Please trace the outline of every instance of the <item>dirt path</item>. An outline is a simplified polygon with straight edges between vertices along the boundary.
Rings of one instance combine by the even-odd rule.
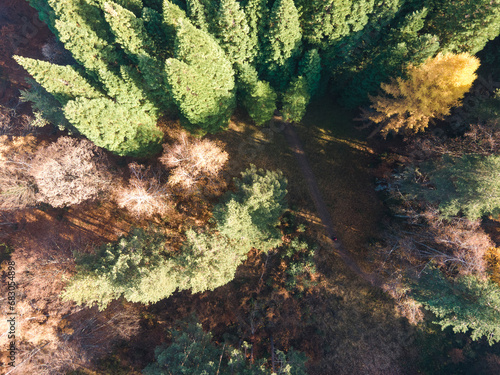
[[[359,276],[374,286],[381,287],[382,283],[375,275],[364,272],[359,266],[342,244],[341,240],[337,238],[336,233],[330,214],[324,201],[313,172],[309,164],[303,148],[296,132],[292,124],[284,122],[284,131],[285,137],[289,145],[297,160],[307,184],[309,192],[313,200],[316,209],[326,231],[329,244],[335,251],[335,253],[341,257],[349,268]]]

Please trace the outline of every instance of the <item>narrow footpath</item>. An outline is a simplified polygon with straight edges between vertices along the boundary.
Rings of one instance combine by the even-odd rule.
[[[329,212],[318,186],[316,179],[308,161],[301,143],[295,130],[291,123],[283,122],[284,126],[284,134],[291,150],[294,154],[307,184],[309,192],[312,198],[316,209],[326,231],[329,244],[342,259],[351,270],[359,276],[374,286],[381,287],[382,283],[376,275],[366,273],[361,269],[353,258],[345,248],[337,235]]]

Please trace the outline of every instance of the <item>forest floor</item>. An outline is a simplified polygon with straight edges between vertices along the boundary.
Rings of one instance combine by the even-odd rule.
[[[303,121],[295,125],[296,137],[292,136],[296,152],[299,143],[307,158],[306,179],[303,174],[304,165],[289,146],[284,125],[277,120],[264,128],[254,127],[244,113],[236,114],[225,132],[209,137],[223,142],[230,157],[226,178],[236,177],[252,163],[261,168],[282,170],[288,181],[290,208],[300,221],[308,226],[307,233],[319,243],[315,256],[319,275],[317,287],[298,299],[284,294],[279,298],[258,297],[259,290],[255,285],[267,267],[259,254],[251,253],[248,260],[239,270],[235,281],[214,291],[192,295],[188,292],[176,293],[170,298],[150,307],[119,302],[102,314],[94,309],[75,308],[73,304],[60,302],[59,296],[64,284],[61,275],[73,273],[72,251],[114,240],[133,226],[142,225],[108,202],[101,205],[85,204],[66,210],[28,210],[4,219],[18,225],[0,228],[0,240],[10,244],[19,263],[20,282],[26,282],[27,288],[25,327],[27,336],[38,336],[32,342],[43,343],[49,339],[49,334],[65,337],[67,331],[81,332],[83,342],[81,356],[98,348],[105,353],[118,337],[125,343],[113,353],[115,359],[138,370],[153,358],[153,348],[164,341],[176,320],[196,312],[205,329],[212,330],[218,340],[229,330],[236,335],[247,325],[249,306],[253,303],[251,314],[258,308],[260,321],[275,321],[276,342],[282,350],[292,346],[307,353],[311,360],[308,364],[309,374],[417,374],[420,358],[428,342],[418,344],[422,337],[416,329],[396,314],[393,299],[360,276],[373,273],[369,244],[377,238],[386,209],[374,189],[374,171],[379,160],[378,144],[365,141],[365,133],[356,130],[352,121],[354,114],[332,104],[328,98],[320,102],[312,103]],[[25,73],[12,58],[12,53],[40,59],[42,45],[51,38],[50,32],[39,20],[26,1],[0,0],[0,19],[3,23],[0,41],[0,104],[29,112],[29,105],[18,105],[19,89],[26,88]],[[262,341],[259,355],[266,355],[266,328],[256,323],[256,333],[249,338]],[[339,237],[340,251],[332,252],[332,236]],[[104,327],[98,332],[86,323],[98,320]],[[427,356],[443,356],[437,344]],[[310,195],[311,178],[316,181],[315,198]],[[37,315],[36,319],[28,313],[34,305]],[[324,220],[331,230],[325,231]]]

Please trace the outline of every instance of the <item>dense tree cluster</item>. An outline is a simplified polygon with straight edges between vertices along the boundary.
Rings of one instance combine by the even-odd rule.
[[[318,1],[288,0],[208,1],[188,0],[156,2],[152,1],[56,0],[29,0],[74,58],[74,64],[64,66],[21,57],[16,58],[43,88],[36,87],[24,97],[34,102],[34,107],[58,125],[71,127],[98,145],[121,155],[144,156],[157,152],[163,135],[155,123],[161,114],[177,112],[187,129],[195,133],[215,132],[225,128],[237,102],[244,107],[257,124],[263,124],[271,118],[275,109],[282,107],[285,120],[301,121],[310,100],[329,83],[347,105],[356,105],[366,102],[368,93],[374,95],[382,82],[398,79],[399,87],[387,85],[383,89],[392,96],[410,95],[411,85],[404,91],[403,82],[415,82],[419,65],[439,52],[459,54],[465,52],[475,54],[499,34],[500,10],[496,0],[470,0],[463,2],[431,1],[423,7],[416,2],[385,1],[380,6],[369,0]],[[418,103],[409,116],[397,115],[411,122],[409,128],[424,129],[427,117],[443,115],[461,96],[457,94],[428,110]],[[453,71],[456,63],[449,59],[440,60],[439,74]],[[375,110],[388,111],[381,98]],[[396,129],[405,126],[398,123],[387,128]],[[463,76],[465,90],[470,79]],[[419,89],[414,87],[416,97],[421,98]],[[411,72],[404,70],[408,64],[412,64]],[[49,108],[56,102],[59,110]]]

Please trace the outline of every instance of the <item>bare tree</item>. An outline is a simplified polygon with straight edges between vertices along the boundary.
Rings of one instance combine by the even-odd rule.
[[[228,154],[223,150],[221,145],[213,141],[207,139],[201,140],[183,134],[178,141],[171,145],[165,145],[163,156],[160,157],[160,162],[168,168],[172,169],[168,183],[173,186],[178,186],[186,192],[193,192],[203,182],[205,190],[213,189],[217,191],[223,183],[221,172],[228,159]]]
[[[62,207],[80,203],[86,200],[96,199],[102,191],[106,191],[111,182],[112,176],[107,167],[108,162],[104,153],[89,141],[84,139],[80,140],[69,137],[60,137],[58,141],[37,152],[31,163],[30,173],[33,177],[38,189],[37,200],[51,205],[55,207]]]
[[[170,202],[169,200],[170,194],[166,186],[166,178],[163,173],[159,168],[145,167],[136,163],[129,164],[130,176],[128,183],[115,190],[114,199],[120,208],[125,208],[138,217],[148,217],[156,215],[164,216],[168,211],[170,207]]]

